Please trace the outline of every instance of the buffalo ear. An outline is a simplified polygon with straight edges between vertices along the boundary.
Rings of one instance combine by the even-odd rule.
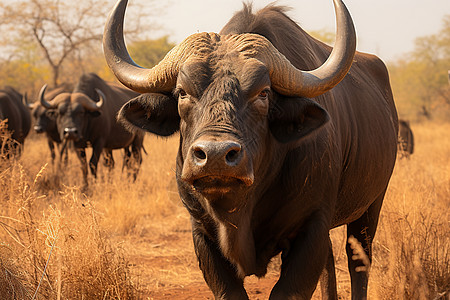
[[[295,141],[307,136],[321,127],[329,121],[329,115],[319,104],[312,100],[307,98],[300,98],[280,97],[279,101],[271,107],[269,115],[269,126],[272,134],[279,142],[284,143]]]
[[[172,96],[158,93],[147,93],[132,99],[123,106],[119,112],[118,119],[133,129],[138,129],[150,132],[160,136],[170,136],[179,130],[180,118],[178,114],[178,108],[177,101]]]

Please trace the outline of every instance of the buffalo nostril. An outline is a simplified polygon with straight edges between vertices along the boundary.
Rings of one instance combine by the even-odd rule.
[[[207,155],[204,150],[200,147],[195,147],[193,150],[193,154],[195,158],[199,161],[203,161],[207,159]]]
[[[218,166],[227,167],[225,166],[232,167],[236,166],[240,163],[242,156],[242,148],[239,143],[227,141],[221,142],[202,141],[193,146],[191,150],[192,152],[192,158],[197,166],[205,166],[208,164]]]
[[[227,163],[235,163],[239,158],[240,149],[238,150],[233,149],[227,153],[226,158]]]

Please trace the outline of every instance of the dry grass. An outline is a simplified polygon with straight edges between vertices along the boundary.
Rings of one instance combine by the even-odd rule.
[[[6,245],[2,243],[0,246],[0,299],[26,299],[31,297],[31,296],[26,286],[24,285],[26,281],[24,273],[18,268],[17,263],[14,257],[14,252]]]
[[[419,123],[412,128],[416,138],[416,152],[408,159],[398,160],[390,185],[383,208],[376,240],[375,266],[371,275],[379,299],[444,299],[449,297],[450,285],[450,151],[450,124]]]
[[[212,297],[204,283],[195,258],[191,239],[189,217],[178,198],[174,176],[175,157],[178,145],[177,136],[166,140],[148,136],[145,142],[147,152],[137,182],[131,182],[121,170],[122,152],[115,153],[116,167],[110,174],[100,166],[98,180],[90,179],[90,190],[83,194],[78,187],[82,182],[78,162],[75,155],[71,154],[69,164],[62,172],[52,165],[44,138],[32,136],[25,144],[25,151],[19,160],[0,162],[0,195],[2,203],[0,216],[0,298],[31,299],[39,286],[38,299],[125,299],[187,299],[180,296],[187,290],[191,291],[190,298],[207,299]],[[442,299],[449,296],[450,236],[449,226],[450,188],[450,124],[421,123],[412,125],[416,141],[416,151],[410,158],[398,161],[385,201],[374,246],[374,260],[371,270],[369,293],[371,299]],[[333,230],[332,235],[336,263],[339,295],[344,299],[349,299],[350,283],[346,263],[344,228]],[[245,286],[256,291],[254,299],[268,299],[266,292],[276,279],[279,262],[276,258],[269,272],[267,281],[250,278]],[[256,287],[267,284],[266,289]]]
[[[52,170],[45,161],[32,161],[25,153],[20,159],[0,160],[0,198],[2,202],[0,213],[1,268],[5,276],[0,277],[1,299],[137,299],[137,287],[130,277],[129,264],[121,246],[111,240],[108,233],[102,226],[103,214],[97,210],[95,200],[81,193],[76,186],[70,187],[62,184],[64,178],[49,186],[60,188],[56,190],[47,190],[46,177]],[[31,153],[40,151],[40,158],[47,156],[46,149],[30,140],[27,150]]]

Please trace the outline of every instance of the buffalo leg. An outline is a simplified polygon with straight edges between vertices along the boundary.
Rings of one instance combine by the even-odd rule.
[[[86,157],[86,153],[84,148],[77,148],[76,151],[77,156],[79,159],[80,160],[83,177],[84,182],[84,186],[86,187],[88,186],[87,175],[88,177],[87,162]]]
[[[336,277],[335,270],[334,257],[332,247],[331,239],[329,237],[328,246],[328,259],[325,267],[321,275],[320,280],[321,292],[323,300],[327,299],[330,300],[337,300],[337,296]]]
[[[131,149],[133,156],[133,180],[135,181],[139,172],[140,168],[140,166],[142,163],[142,155],[141,151],[142,147],[142,143],[137,145],[133,143],[131,147]]]
[[[204,279],[213,293],[216,299],[249,299],[243,285],[243,280],[237,276],[235,268],[223,256],[218,249],[217,245],[212,242],[203,232],[199,227],[197,221],[193,220],[193,238],[195,251],[199,262],[199,266],[203,273]]]
[[[141,151],[143,148],[143,136],[137,134],[131,145],[131,152],[129,147],[124,147],[124,162],[123,167],[127,167],[127,174],[128,176],[132,175],[135,182],[140,169],[140,165],[142,164],[142,155]]]
[[[114,162],[113,154],[111,149],[105,149],[103,153],[104,155],[104,166],[108,168],[109,172],[111,172],[115,165],[115,160]]]
[[[385,193],[384,191],[380,197],[375,201],[361,217],[347,226],[347,237],[348,239],[351,235],[359,241],[368,259],[370,265],[366,265],[361,259],[353,259],[353,250],[350,243],[347,241],[346,249],[348,260],[348,264],[351,280],[352,299],[367,299],[368,272],[372,259],[372,243],[376,230],[380,212]]]
[[[97,168],[99,159],[101,154],[103,150],[103,143],[102,143],[99,141],[93,145],[93,149],[91,158],[89,164],[90,169],[92,174],[94,178],[97,178]]]
[[[62,144],[61,148],[59,152],[60,164],[64,159],[64,166],[66,167],[68,163],[68,147],[67,143],[69,143],[69,141],[68,140],[64,140]]]
[[[64,153],[59,154],[62,156],[63,156],[64,166],[65,167],[67,167],[68,163],[68,149],[67,144],[64,150]]]
[[[56,155],[55,153],[54,144],[52,140],[48,139],[48,144],[50,151],[52,160],[52,164],[54,164],[55,159]]]
[[[130,164],[131,156],[132,155],[130,150],[129,147],[125,147],[124,149],[123,147],[124,152],[124,156],[123,160],[122,171],[122,173],[124,169],[127,168],[127,172]]]
[[[292,241],[287,253],[283,252],[280,278],[274,287],[272,291],[269,299],[285,300],[286,299],[310,299],[313,294],[323,270],[327,262],[327,258],[329,254],[329,225],[325,216],[321,212],[316,212],[307,220],[296,238]]]

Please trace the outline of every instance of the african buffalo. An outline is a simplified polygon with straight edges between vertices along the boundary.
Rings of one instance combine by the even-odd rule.
[[[64,163],[67,164],[68,160],[68,145],[69,141],[66,139],[62,140],[59,133],[56,122],[56,115],[57,117],[56,109],[46,109],[39,100],[35,102],[27,105],[30,109],[35,122],[33,128],[37,134],[45,133],[47,138],[48,145],[50,150],[53,164],[56,157],[55,150],[55,143],[59,151],[60,157],[60,161],[62,161],[64,155]],[[45,93],[45,101],[50,101],[59,94],[66,92],[70,92],[71,90],[68,86],[64,85],[65,86],[60,86],[50,91]],[[104,149],[104,165],[110,169],[114,167],[115,163],[113,157],[112,150],[108,149]],[[128,165],[131,157],[130,149],[128,147],[124,149],[124,166]]]
[[[408,121],[403,120],[399,120],[399,125],[398,144],[398,148],[399,154],[401,158],[405,157],[408,158],[414,151],[414,137]]]
[[[28,105],[35,122],[33,128],[36,133],[39,134],[45,133],[50,151],[53,164],[56,156],[55,151],[55,143],[59,151],[60,156],[60,162],[63,158],[64,153],[64,159],[66,163],[68,158],[67,147],[66,143],[64,143],[59,134],[56,123],[56,109],[47,109],[42,105],[39,100],[33,103]],[[50,101],[58,95],[65,92],[69,92],[71,90],[65,86],[60,86],[46,93],[45,98],[46,101]]]
[[[28,134],[31,126],[31,118],[30,113],[24,104],[23,95],[22,95],[12,87],[6,87],[0,91],[0,121],[7,120],[7,130],[11,133],[12,143],[2,139],[0,146],[3,149],[2,154],[5,154],[8,158],[12,154],[21,154],[24,143],[24,141]],[[9,149],[11,145],[12,149]]]
[[[123,40],[123,23],[127,0],[119,0],[107,21],[103,39],[104,52],[108,65],[122,83],[132,89],[145,94],[129,101],[119,112],[119,117],[137,128],[164,136],[180,131],[180,143],[176,166],[176,175],[180,197],[191,215],[194,247],[206,282],[217,299],[248,299],[243,283],[246,275],[264,276],[271,258],[280,253],[282,258],[281,274],[270,295],[270,299],[310,299],[320,279],[324,295],[336,300],[337,296],[333,256],[329,232],[331,228],[347,224],[347,235],[356,237],[371,260],[371,246],[384,196],[396,161],[397,143],[397,114],[385,65],[380,59],[372,55],[356,52],[356,36],[352,20],[344,4],[339,0],[334,1],[337,19],[336,43],[334,49],[310,36],[285,15],[283,8],[271,5],[254,14],[248,4],[231,19],[219,33],[195,33],[173,48],[158,65],[151,69],[140,68],[129,56]],[[353,259],[352,247],[347,243],[353,299],[364,299],[367,294],[368,275],[361,259]]]
[[[97,164],[101,153],[105,152],[106,160],[112,159],[112,150],[124,148],[127,165],[134,167],[133,174],[135,180],[142,160],[141,151],[143,144],[143,133],[132,133],[116,120],[117,113],[123,104],[138,94],[126,88],[113,83],[107,83],[94,73],[82,75],[71,93],[61,93],[57,95],[50,101],[45,100],[46,85],[42,88],[39,96],[40,102],[46,110],[56,110],[56,122],[60,139],[73,141],[77,155],[82,165],[82,169],[85,185],[87,185],[87,168],[85,148],[91,146],[93,150],[89,165],[92,175],[96,177]],[[130,164],[131,152],[137,164]]]

